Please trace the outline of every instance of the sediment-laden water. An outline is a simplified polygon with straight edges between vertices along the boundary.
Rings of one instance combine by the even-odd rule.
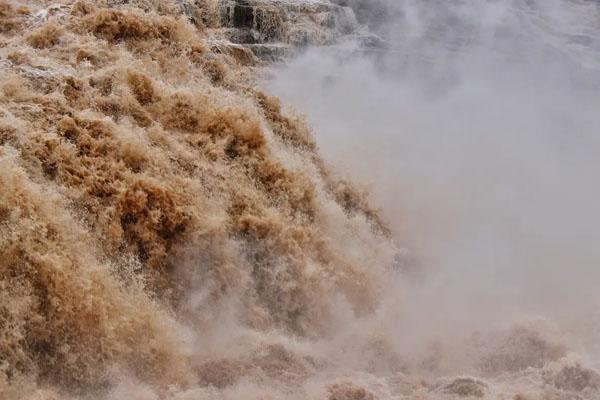
[[[335,400],[480,398],[522,400],[596,399],[600,395],[597,249],[598,203],[594,181],[598,171],[600,13],[596,2],[575,1],[345,2],[309,1],[262,5],[250,14],[223,13],[223,4],[207,1],[57,2],[0,0],[0,399],[98,399],[322,399]]]

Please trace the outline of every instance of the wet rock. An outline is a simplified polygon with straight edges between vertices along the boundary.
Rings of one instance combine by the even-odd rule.
[[[441,391],[442,393],[455,395],[461,397],[476,397],[480,398],[483,397],[488,389],[488,385],[484,382],[474,378],[470,377],[460,377],[455,379],[451,382],[441,387]]]
[[[366,34],[362,35],[356,37],[356,40],[360,43],[361,47],[368,49],[375,49],[384,50],[388,48],[389,46],[388,42],[376,35],[371,33]]]
[[[270,62],[275,62],[280,61],[284,59],[293,53],[293,49],[291,46],[283,44],[251,44],[247,46],[252,52],[255,56],[262,60]]]
[[[378,33],[382,26],[386,26],[385,22],[389,22],[398,13],[398,9],[394,6],[393,2],[385,0],[332,0],[332,2],[341,6],[351,8],[354,12],[358,21],[362,24],[367,25],[371,31]]]
[[[279,61],[295,53],[295,49],[301,49],[309,46],[332,45],[345,40],[356,41],[362,49],[377,51],[387,49],[387,44],[378,36],[371,33],[358,22],[352,8],[326,0],[219,0],[215,11],[208,8],[206,0],[177,0],[182,12],[197,26],[220,26],[213,38],[220,40],[222,47],[226,47],[225,42],[231,42],[231,51],[237,54],[239,50],[236,45],[240,45],[246,48],[258,59],[269,62]],[[217,22],[211,21],[214,13]]]
[[[515,327],[501,337],[494,339],[494,345],[492,351],[483,357],[483,361],[480,366],[484,372],[492,375],[505,372],[515,372],[522,371],[528,368],[540,368],[550,362],[558,360],[566,354],[566,347],[550,334],[544,330],[547,328],[524,324]]]
[[[233,32],[232,41],[245,37],[252,37],[252,43],[259,43],[282,42],[295,45],[310,45],[331,44],[338,37],[356,32],[361,29],[352,9],[332,3],[326,0],[319,1],[311,0],[290,1],[280,0],[220,0],[220,17],[222,26],[250,32],[238,33]]]
[[[546,370],[544,376],[546,382],[554,385],[558,389],[568,391],[580,392],[588,388],[593,389],[600,389],[600,373],[594,370],[583,367],[581,364],[576,362],[571,364],[565,365],[556,371]]]
[[[175,2],[179,7],[183,15],[184,15],[196,26],[200,28],[206,27],[213,28],[217,27],[219,23],[218,12],[218,6],[209,0],[175,0]]]
[[[245,43],[243,38],[251,38],[250,43],[278,41],[282,39],[282,34],[286,20],[285,10],[277,7],[270,1],[229,0],[220,2],[220,16],[221,26],[229,28],[228,32],[231,36],[231,40],[240,43]]]
[[[364,388],[359,387],[349,383],[340,383],[332,385],[328,388],[329,395],[328,400],[375,400],[375,396]]]
[[[239,361],[225,359],[209,361],[196,367],[196,372],[198,376],[200,385],[205,386],[213,386],[221,389],[234,384],[237,380],[247,372],[248,367]]]
[[[249,46],[245,46],[227,41],[214,40],[210,42],[211,49],[214,53],[221,54],[225,54],[233,58],[242,65],[256,65],[259,61],[255,54]]]

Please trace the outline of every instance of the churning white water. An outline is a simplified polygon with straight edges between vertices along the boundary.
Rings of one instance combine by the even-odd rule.
[[[600,4],[596,1],[536,0],[491,1],[335,0],[352,8],[340,8],[325,0],[237,2],[207,0],[47,1],[0,0],[0,400],[239,400],[455,400],[468,397],[495,400],[597,400],[600,396],[600,205],[597,181],[600,171]],[[354,33],[360,37],[330,47],[310,48],[270,70],[259,88],[255,76],[265,70],[251,49],[266,53],[301,45],[335,43]],[[312,129],[287,106],[305,113]],[[240,45],[225,40],[232,37],[253,42]]]
[[[387,39],[388,49],[367,51],[349,46],[309,50],[289,64],[276,69],[267,85],[274,92],[308,115],[324,155],[347,174],[363,183],[392,226],[397,242],[406,248],[410,257],[400,283],[389,296],[398,296],[397,346],[411,346],[431,341],[456,341],[458,337],[519,321],[541,319],[559,329],[581,348],[592,364],[599,365],[600,277],[600,190],[597,184],[600,166],[600,3],[593,1],[506,1],[398,1],[392,3],[387,25],[378,27]]]

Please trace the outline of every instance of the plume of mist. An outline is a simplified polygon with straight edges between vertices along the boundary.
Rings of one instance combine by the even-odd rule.
[[[352,45],[310,50],[290,64],[276,69],[267,84],[272,91],[308,115],[325,158],[365,186],[390,223],[396,240],[408,249],[412,261],[390,296],[399,296],[400,335],[406,344],[408,324],[414,337],[428,340],[451,329],[470,331],[525,318],[549,318],[594,348],[600,296],[598,292],[600,252],[600,191],[595,182],[600,172],[600,30],[600,7],[596,1],[412,1],[389,2],[395,19],[383,29],[390,48],[386,51],[369,51]]]

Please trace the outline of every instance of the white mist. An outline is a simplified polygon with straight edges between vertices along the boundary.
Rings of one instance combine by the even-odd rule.
[[[397,242],[411,251],[414,268],[404,273],[396,294],[404,309],[397,312],[400,326],[404,317],[413,327],[412,335],[430,338],[451,330],[472,331],[527,318],[546,318],[572,334],[592,353],[596,350],[600,300],[600,188],[600,4],[590,1],[543,0],[527,1],[404,1],[394,3],[397,15],[388,29],[390,48],[386,51],[363,51],[352,45],[310,50],[278,70],[267,84],[270,90],[308,116],[324,156],[342,172],[363,183],[392,226]]]

